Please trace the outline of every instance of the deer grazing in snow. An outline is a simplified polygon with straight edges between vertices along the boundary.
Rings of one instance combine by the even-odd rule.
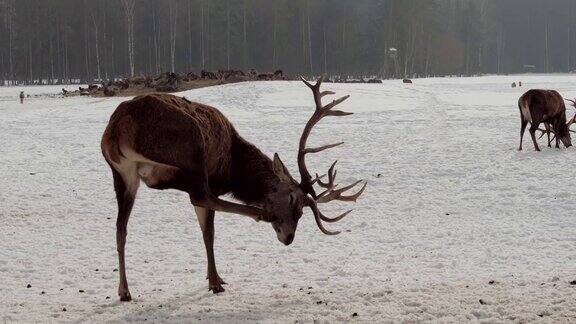
[[[543,137],[545,135],[547,135],[548,147],[552,147],[551,146],[552,141],[556,139],[556,137],[553,130],[552,129],[551,125],[547,123],[544,123],[545,129],[540,128],[537,130],[541,132],[539,139]],[[570,129],[572,124],[576,123],[576,112],[573,117],[566,123],[568,130],[572,133],[576,133],[576,132]],[[565,99],[565,100],[570,102],[572,106],[572,107],[576,108],[576,100],[569,99]],[[550,135],[552,132],[553,136],[551,137]]]
[[[326,105],[321,104],[323,96],[335,94],[329,91],[320,92],[321,78],[313,85],[302,78],[303,82],[312,90],[316,109],[304,129],[299,142],[298,163],[300,183],[293,178],[276,153],[272,160],[253,145],[242,138],[222,113],[215,108],[167,94],[156,94],[140,96],[120,104],[112,115],[101,142],[102,153],[112,170],[118,208],[116,240],[119,259],[120,280],[118,293],[122,302],[132,300],[127,284],[124,254],[128,221],[141,179],[151,189],[177,189],[188,193],[200,224],[207,254],[209,289],[215,293],[224,292],[223,281],[217,273],[213,252],[214,230],[214,216],[216,211],[238,214],[271,223],[279,241],[288,246],[292,242],[304,207],[311,208],[317,225],[323,233],[331,235],[340,233],[329,231],[323,226],[323,222],[335,222],[347,215],[350,211],[333,218],[326,217],[319,211],[318,204],[335,200],[354,201],[363,193],[366,183],[354,194],[344,195],[351,189],[357,186],[361,181],[337,189],[335,181],[336,174],[334,161],[326,176],[312,177],[307,169],[305,159],[308,154],[315,153],[344,144],[338,143],[315,148],[306,147],[307,140],[315,124],[326,116],[344,116],[352,114],[332,109],[350,96],[345,96]],[[234,203],[218,197],[229,192],[242,203]],[[324,191],[317,193],[314,185],[322,187]]]
[[[518,102],[521,120],[520,141],[519,150],[522,150],[522,141],[524,132],[527,125],[530,121],[531,125],[529,130],[536,151],[540,151],[536,139],[536,131],[539,130],[539,124],[544,123],[547,130],[551,128],[556,136],[556,148],[559,148],[559,139],[567,147],[571,147],[571,139],[569,129],[566,120],[566,109],[563,98],[557,91],[551,90],[533,90],[528,91],[521,96]]]

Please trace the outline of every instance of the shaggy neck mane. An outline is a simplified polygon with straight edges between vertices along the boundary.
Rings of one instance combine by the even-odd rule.
[[[234,135],[232,145],[232,158],[230,179],[231,185],[231,192],[234,197],[248,204],[261,203],[267,194],[276,190],[276,187],[279,182],[279,178],[274,174],[272,160],[262,153],[258,148],[246,141],[237,134]]]

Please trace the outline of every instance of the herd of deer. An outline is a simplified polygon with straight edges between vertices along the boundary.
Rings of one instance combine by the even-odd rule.
[[[312,91],[316,109],[306,125],[300,138],[297,158],[300,181],[294,179],[276,153],[272,160],[252,144],[243,139],[224,115],[215,108],[169,94],[156,94],[140,96],[120,104],[111,117],[101,142],[102,152],[112,171],[118,207],[116,240],[119,260],[120,283],[118,293],[122,302],[131,300],[126,277],[125,250],[128,221],[140,182],[154,189],[176,189],[188,193],[200,225],[208,259],[207,276],[210,290],[216,293],[223,292],[225,283],[217,272],[213,251],[214,233],[214,217],[216,211],[236,214],[271,223],[279,241],[286,245],[292,244],[304,207],[310,207],[320,231],[329,235],[339,234],[325,229],[323,222],[337,222],[350,213],[346,212],[334,218],[326,217],[317,206],[335,200],[355,202],[366,188],[366,181],[355,194],[344,195],[363,182],[362,180],[337,189],[335,161],[325,175],[312,177],[306,165],[306,156],[338,146],[343,142],[312,148],[307,147],[307,140],[314,126],[322,119],[329,116],[346,116],[352,114],[333,109],[350,96],[346,96],[323,105],[322,98],[334,92],[320,90],[323,78],[312,84],[301,78]],[[554,134],[557,148],[559,139],[567,147],[571,145],[569,126],[576,121],[576,115],[567,124],[563,99],[557,91],[529,90],[520,99],[521,126],[520,151],[522,147],[522,137],[528,122],[535,149],[539,150],[536,140],[536,130],[548,135],[548,145],[551,146],[550,134]],[[218,197],[231,193],[240,203],[224,200]],[[542,122],[546,129],[538,129]],[[315,191],[318,186],[322,192]]]

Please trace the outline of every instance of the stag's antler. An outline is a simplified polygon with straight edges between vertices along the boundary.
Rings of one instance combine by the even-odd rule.
[[[329,222],[337,222],[352,211],[348,211],[334,218],[330,218],[323,215],[319,210],[317,206],[318,203],[324,203],[335,200],[346,201],[355,201],[365,190],[367,183],[365,182],[361,189],[355,194],[348,196],[342,194],[357,186],[362,180],[356,182],[352,184],[339,189],[335,189],[338,185],[334,183],[337,172],[335,169],[336,162],[333,163],[327,173],[328,178],[328,182],[321,181],[326,175],[320,176],[317,174],[314,180],[307,169],[305,159],[307,153],[317,153],[343,144],[343,142],[334,143],[315,148],[306,148],[307,140],[313,127],[323,118],[327,116],[347,116],[353,114],[337,110],[333,110],[334,107],[349,98],[349,95],[339,98],[324,106],[322,103],[322,97],[336,93],[329,91],[320,92],[320,86],[323,80],[323,76],[313,85],[301,77],[301,79],[312,91],[314,98],[316,109],[314,113],[307,123],[300,138],[298,156],[298,165],[301,177],[300,185],[303,191],[312,197],[308,199],[307,204],[313,211],[317,225],[323,233],[331,235],[340,233],[326,230],[322,224],[322,221]],[[313,185],[316,184],[325,189],[322,193],[316,194]]]
[[[571,125],[575,123],[576,123],[576,114],[568,121],[567,126],[570,132],[576,133],[575,131],[570,130]],[[565,99],[565,100],[570,102],[572,106],[572,107],[576,108],[576,100],[569,99]]]

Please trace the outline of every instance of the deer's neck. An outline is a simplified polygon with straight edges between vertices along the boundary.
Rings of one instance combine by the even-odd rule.
[[[275,190],[279,183],[278,177],[274,174],[272,160],[261,152],[258,148],[243,139],[238,134],[233,138],[232,149],[232,156],[230,178],[231,191],[234,197],[248,204],[257,204],[263,202],[266,196]]]

